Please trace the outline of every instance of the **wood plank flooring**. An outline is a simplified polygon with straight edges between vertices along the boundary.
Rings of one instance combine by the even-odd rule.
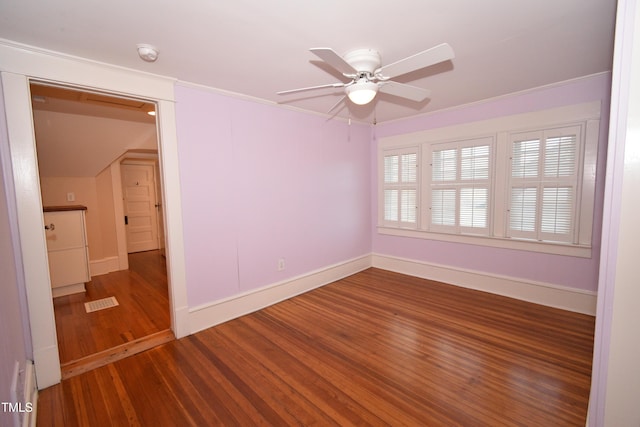
[[[86,287],[86,293],[54,298],[54,309],[60,357],[62,365],[142,338],[170,328],[170,319],[166,267],[165,260],[158,250],[129,254],[130,269],[93,277]],[[84,302],[115,296],[119,303],[118,306],[86,314]]]
[[[83,373],[136,354],[171,341],[175,339],[173,332],[168,329],[149,335],[145,336],[105,350],[89,355],[85,357],[61,364],[61,378],[64,380]]]
[[[370,269],[257,312],[68,379],[39,393],[38,426],[214,426],[357,425],[470,426],[584,426],[589,395],[594,317],[582,315],[375,269]]]

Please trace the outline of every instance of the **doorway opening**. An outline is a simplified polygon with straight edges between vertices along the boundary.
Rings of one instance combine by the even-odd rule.
[[[138,352],[172,339],[168,280],[164,246],[164,225],[162,211],[162,197],[161,166],[158,157],[158,135],[153,102],[32,82],[30,86],[42,202],[46,209],[73,206],[83,208],[86,213],[84,228],[86,236],[89,279],[83,291],[57,293],[53,303],[62,374],[64,378]],[[111,297],[118,301],[117,305],[94,312],[85,311],[85,303]],[[130,168],[139,185],[127,187],[125,180],[133,177]],[[144,206],[146,215],[139,214]],[[142,181],[141,170],[147,177]]]

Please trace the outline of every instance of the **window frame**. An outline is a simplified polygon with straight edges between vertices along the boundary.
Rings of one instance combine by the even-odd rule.
[[[475,138],[452,141],[444,141],[424,144],[423,149],[423,185],[424,203],[422,207],[422,213],[424,228],[429,231],[453,234],[489,236],[492,228],[492,212],[494,208],[493,197],[494,188],[492,174],[494,163],[495,138],[491,136],[480,136]],[[460,190],[470,188],[486,188],[488,193],[486,227],[481,228],[475,227],[465,227],[461,222],[462,199]],[[466,148],[484,146],[489,146],[488,161],[489,176],[486,180],[466,180],[461,176],[462,172],[461,164],[462,160],[461,151]],[[455,210],[455,223],[450,225],[433,224],[433,205],[429,203],[433,201],[433,192],[435,188],[450,189],[455,190],[456,205]],[[445,150],[456,150],[456,178],[452,180],[443,180],[441,184],[433,181],[433,153]],[[480,185],[474,187],[472,181]],[[482,185],[479,181],[485,181]]]
[[[581,257],[591,257],[593,217],[595,206],[595,186],[597,155],[600,135],[601,105],[599,101],[561,107],[438,128],[412,133],[380,138],[378,142],[379,174],[383,171],[381,167],[383,153],[395,150],[412,149],[422,153],[419,162],[420,187],[417,195],[419,206],[418,223],[415,228],[398,227],[383,221],[380,207],[377,226],[378,234],[443,241]],[[509,199],[508,185],[510,170],[510,139],[512,134],[571,126],[582,126],[583,147],[578,161],[579,175],[576,191],[577,197],[574,234],[571,242],[543,241],[513,237],[508,232],[509,215],[507,211]],[[429,172],[426,168],[430,161],[427,156],[431,146],[435,144],[474,139],[493,136],[494,140],[492,165],[493,169],[490,197],[493,215],[490,216],[490,231],[487,235],[453,234],[431,229],[428,225],[430,219],[426,209],[430,201],[426,194]],[[379,178],[378,205],[382,206],[382,182]]]
[[[419,146],[414,146],[385,150],[379,157],[379,163],[378,170],[381,171],[380,178],[380,200],[378,213],[378,217],[382,225],[387,227],[407,229],[419,229],[420,225],[419,209],[421,197],[421,155]],[[390,183],[385,180],[385,157],[400,156],[416,154],[416,161],[415,182],[405,182],[401,179],[402,173],[402,167],[400,161],[398,172],[399,180],[395,183]],[[403,190],[415,190],[416,198],[415,205],[415,222],[403,221],[401,209],[402,203],[402,197],[401,195]],[[398,220],[387,220],[385,215],[386,209],[386,191],[395,190],[399,191],[398,204]]]
[[[528,177],[513,177],[513,159],[510,163],[509,183],[506,188],[510,195],[514,188],[536,188],[537,199],[534,230],[530,231],[513,230],[510,226],[513,206],[509,202],[507,225],[505,233],[507,237],[516,238],[532,239],[551,242],[577,243],[576,235],[579,230],[579,204],[581,196],[581,181],[584,148],[585,142],[583,124],[569,126],[557,127],[529,132],[515,132],[509,135],[509,149],[513,150],[514,144],[520,140],[537,140],[539,144],[537,159],[536,175]],[[551,233],[543,231],[544,189],[555,188],[570,188],[572,205],[570,206],[572,223],[567,233]],[[552,139],[569,135],[576,137],[573,160],[573,173],[569,176],[548,177],[545,173],[547,162],[546,152],[547,148],[547,142]],[[514,158],[515,154],[511,150],[510,159]]]

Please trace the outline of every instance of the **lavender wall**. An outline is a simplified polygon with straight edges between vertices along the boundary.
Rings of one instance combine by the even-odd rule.
[[[371,252],[371,163],[371,131],[368,126],[347,124],[343,122],[231,97],[184,85],[177,85],[175,92],[183,213],[188,305],[193,307],[251,290],[367,254]],[[285,258],[285,270],[277,271],[278,258]]]
[[[597,289],[605,169],[610,91],[610,74],[601,74],[586,78],[463,107],[396,122],[378,125],[375,130],[375,139],[390,136],[461,124],[475,121],[586,102],[601,101],[602,107],[597,173],[592,258],[588,259],[470,245],[391,236],[378,234],[374,228],[377,221],[377,178],[374,173],[372,184],[373,252],[403,258],[508,276],[593,291]],[[372,153],[372,165],[376,164],[376,149]]]
[[[373,252],[382,254],[594,291],[597,287],[597,280],[610,84],[610,74],[603,74],[566,83],[415,118],[379,125],[372,130],[366,125],[351,125],[338,121],[223,95],[204,89],[178,84],[176,88],[176,107],[181,177],[188,301],[190,308],[255,289]],[[602,101],[602,108],[592,258],[588,259],[382,235],[376,233],[377,210],[376,143],[378,138],[590,101]],[[285,258],[286,270],[277,272],[278,258]]]

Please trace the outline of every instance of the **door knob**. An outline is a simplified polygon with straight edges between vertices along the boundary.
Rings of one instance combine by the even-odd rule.
[[[49,230],[51,231],[55,230],[55,226],[52,222],[51,224],[47,225],[44,226],[45,230]]]

